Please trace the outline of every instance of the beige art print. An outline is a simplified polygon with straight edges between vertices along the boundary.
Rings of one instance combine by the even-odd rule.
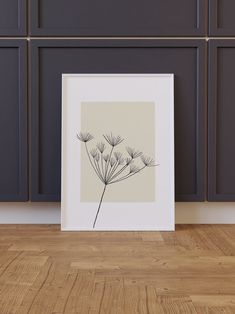
[[[137,74],[129,75],[123,74],[71,75],[67,74],[63,76],[62,141],[62,230],[174,230],[174,168],[173,101],[173,76],[168,74],[160,75]]]
[[[136,148],[135,149],[155,158],[155,131],[154,114],[155,106],[153,102],[82,102],[81,107],[81,130],[90,132],[96,139],[88,144],[91,149],[98,141],[105,142],[106,147],[104,155],[108,154],[108,144],[103,135],[108,134],[119,135],[125,140],[117,146],[116,150],[121,152],[127,157],[126,147]],[[154,192],[155,178],[153,171],[148,171],[135,178],[135,181],[131,180],[126,181],[112,189],[106,195],[104,201],[117,202],[143,202],[154,201],[155,196]],[[99,198],[99,192],[97,188],[97,181],[87,160],[85,149],[83,146],[81,158],[81,181],[84,183],[80,186],[81,190],[81,202],[96,202]],[[147,186],[148,189],[142,188]],[[86,189],[89,185],[90,189]],[[145,121],[144,125],[142,121]]]
[[[150,202],[155,200],[154,190],[155,181],[154,172],[146,169],[152,167],[157,166],[153,158],[155,150],[154,107],[154,102],[82,102],[81,107],[81,122],[82,130],[89,130],[89,132],[82,131],[77,134],[77,138],[84,143],[82,150],[81,163],[81,202],[99,202],[96,215],[93,224],[94,229],[103,202]],[[143,127],[143,120],[146,122]]]

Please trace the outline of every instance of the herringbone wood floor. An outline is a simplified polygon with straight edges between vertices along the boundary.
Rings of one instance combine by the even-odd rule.
[[[141,314],[182,313],[235,313],[235,225],[178,225],[175,232],[97,232],[91,233],[59,232],[59,226],[31,225],[25,226],[1,225],[0,230],[0,313],[36,313],[41,314],[52,313],[56,314],[63,313],[71,314],[78,313],[84,314],[89,313],[128,314],[137,313]]]

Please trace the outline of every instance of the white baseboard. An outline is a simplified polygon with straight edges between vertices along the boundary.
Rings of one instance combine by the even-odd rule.
[[[11,202],[8,203],[3,201],[0,205],[0,224],[60,224],[60,203],[46,203],[42,202],[38,203],[24,202],[15,203]]]
[[[210,202],[178,202],[176,205],[176,223],[179,224],[235,224],[235,202],[218,202],[214,203]],[[60,224],[60,203],[32,203],[28,202],[26,203],[0,203],[0,224]]]
[[[177,202],[176,205],[176,223],[181,224],[235,224],[235,202],[188,202],[190,203],[184,202]]]

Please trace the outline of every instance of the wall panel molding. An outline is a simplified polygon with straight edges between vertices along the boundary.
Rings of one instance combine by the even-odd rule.
[[[121,0],[117,1],[103,0],[98,1],[76,0],[31,0],[30,9],[31,22],[30,23],[30,34],[34,36],[91,36],[95,37],[118,36],[162,36],[202,36],[207,34],[207,0],[151,0],[144,2],[141,0]]]
[[[0,158],[0,201],[26,201],[28,198],[28,175],[27,156],[28,152],[27,145],[27,48],[26,40],[0,40],[0,66],[1,70],[0,75],[1,88],[0,97],[0,145],[1,149]]]
[[[235,20],[234,16],[235,8],[235,1],[233,0],[209,0],[209,36],[235,36]]]
[[[235,91],[234,85],[235,77],[235,40],[209,40],[209,85],[208,118],[208,200],[213,201],[235,201],[235,169],[234,165],[235,155],[235,147],[233,140],[235,129],[234,119],[235,115],[235,105],[234,107]]]
[[[1,0],[0,3],[0,36],[26,36],[27,34],[27,0]]]
[[[205,197],[205,131],[206,99],[205,95],[206,77],[205,63],[206,45],[205,40],[74,40],[44,40],[36,39],[31,41],[30,51],[31,67],[31,120],[32,138],[31,145],[32,171],[31,180],[32,184],[31,197],[32,201],[60,201],[60,158],[61,98],[61,73],[175,73],[175,103],[176,183],[176,199],[184,201],[203,201]]]

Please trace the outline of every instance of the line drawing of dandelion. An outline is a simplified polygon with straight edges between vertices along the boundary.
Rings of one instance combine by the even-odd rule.
[[[95,173],[104,186],[100,199],[95,218],[93,224],[93,229],[95,228],[105,193],[108,185],[120,182],[125,180],[139,173],[148,167],[148,168],[158,166],[160,165],[155,163],[153,158],[145,155],[140,151],[130,147],[126,147],[127,156],[124,156],[122,152],[118,151],[113,151],[117,146],[125,140],[120,135],[114,136],[112,133],[103,135],[105,141],[109,144],[110,148],[108,153],[105,152],[107,148],[104,142],[98,142],[95,147],[89,150],[87,143],[93,140],[95,137],[88,132],[79,132],[77,135],[77,139],[83,143],[84,143],[86,152],[89,162]],[[142,167],[138,166],[135,162],[139,159],[141,161]]]

